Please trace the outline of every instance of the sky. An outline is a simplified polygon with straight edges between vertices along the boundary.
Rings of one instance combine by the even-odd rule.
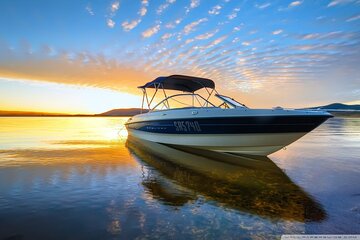
[[[360,103],[360,0],[310,0],[288,1],[204,0],[95,0],[91,1],[0,0],[0,110],[39,111],[70,113],[97,113],[120,107],[140,107],[141,93],[136,87],[161,76],[180,74],[211,78],[215,81],[218,91],[232,96],[251,107],[260,108],[279,106],[292,108],[323,105],[335,102]]]

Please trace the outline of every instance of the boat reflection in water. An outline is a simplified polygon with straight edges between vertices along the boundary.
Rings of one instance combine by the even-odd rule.
[[[261,217],[302,222],[320,221],[326,219],[326,213],[320,205],[298,186],[291,181],[282,170],[267,157],[251,158],[228,154],[196,149],[165,145],[129,137],[126,144],[132,154],[141,161],[150,166],[144,173],[142,183],[150,195],[164,204],[180,207],[189,202],[197,200],[202,197],[207,201],[221,207],[232,209],[247,213],[255,214]]]

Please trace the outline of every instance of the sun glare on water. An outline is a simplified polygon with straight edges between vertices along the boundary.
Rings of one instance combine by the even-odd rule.
[[[32,118],[22,117],[16,119],[16,126],[12,118],[0,118],[0,134],[0,141],[3,140],[3,143],[0,147],[0,149],[21,149],[25,148],[40,149],[51,149],[78,148],[87,147],[91,148],[98,147],[104,147],[112,145],[116,142],[125,142],[127,137],[127,132],[124,124],[128,118],[110,117],[54,117],[46,118],[36,117]],[[8,129],[12,129],[11,133]]]

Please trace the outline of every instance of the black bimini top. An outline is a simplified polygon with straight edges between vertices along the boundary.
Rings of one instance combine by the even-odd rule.
[[[147,83],[142,86],[137,87],[140,88],[156,88],[160,86],[162,88],[172,90],[177,90],[187,92],[194,92],[200,89],[205,88],[210,88],[214,89],[215,87],[215,83],[211,80],[209,79],[196,77],[180,75],[170,75],[172,76],[163,77],[159,77],[152,81]]]

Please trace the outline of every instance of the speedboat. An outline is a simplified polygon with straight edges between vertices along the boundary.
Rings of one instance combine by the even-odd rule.
[[[240,154],[266,156],[279,150],[297,140],[320,125],[333,116],[327,112],[315,110],[301,110],[285,109],[278,107],[271,109],[252,109],[230,97],[218,93],[212,80],[204,78],[180,75],[173,75],[165,77],[160,77],[139,87],[143,93],[141,113],[128,119],[125,125],[128,131],[129,135],[137,138],[158,143],[203,149],[220,152],[226,152]],[[167,95],[169,91],[180,91],[181,93]],[[162,100],[157,102],[159,94],[165,96]]]

